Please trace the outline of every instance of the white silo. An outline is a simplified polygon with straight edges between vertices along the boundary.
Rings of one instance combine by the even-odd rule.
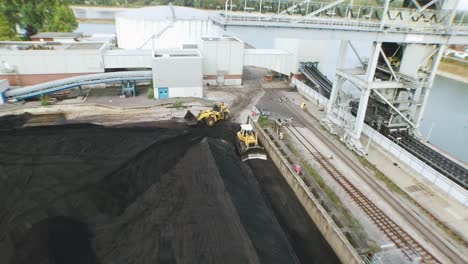
[[[181,48],[183,44],[195,44],[203,37],[217,37],[223,34],[223,29],[215,25],[209,19],[209,12],[202,10],[192,8],[173,6],[157,6],[142,8],[123,12],[116,14],[116,27],[118,46],[124,49],[152,49],[153,45],[155,49]],[[151,36],[155,36],[153,41]]]

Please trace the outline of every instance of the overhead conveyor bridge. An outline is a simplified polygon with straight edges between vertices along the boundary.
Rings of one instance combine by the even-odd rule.
[[[152,80],[152,71],[134,71],[112,72],[86,75],[58,80],[43,83],[15,89],[10,89],[4,92],[4,96],[9,100],[13,100],[20,101],[29,98],[37,97],[42,95],[49,94],[86,85],[132,81],[148,81]]]
[[[309,62],[304,62],[306,63],[301,63],[299,67],[299,71],[305,75],[307,79],[309,79],[317,88],[320,93],[327,98],[329,98],[332,90],[333,83],[323,74],[319,71],[317,67],[317,63]]]

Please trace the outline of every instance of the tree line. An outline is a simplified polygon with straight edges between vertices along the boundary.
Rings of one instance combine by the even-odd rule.
[[[63,0],[0,0],[0,40],[14,40],[23,39],[28,40],[33,35],[40,31],[45,32],[71,32],[77,28],[78,24],[72,10],[68,7],[68,3]],[[18,35],[19,31],[24,32],[21,37]]]

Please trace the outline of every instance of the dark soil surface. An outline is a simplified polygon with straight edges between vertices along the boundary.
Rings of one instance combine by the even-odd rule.
[[[174,263],[338,263],[336,256],[313,225],[271,161],[241,162],[232,144],[237,126],[228,123],[218,124],[212,128],[188,128],[177,123],[147,124],[136,127],[105,127],[83,124],[8,129],[8,124],[4,123],[0,130],[0,263]],[[19,127],[28,117],[16,118],[8,117],[10,127]]]

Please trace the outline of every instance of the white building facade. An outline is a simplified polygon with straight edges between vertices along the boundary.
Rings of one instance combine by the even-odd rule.
[[[179,50],[157,51],[153,56],[153,65],[152,69],[153,73],[153,77],[154,99],[163,99],[179,97],[194,97],[203,98],[203,58],[199,51],[195,49],[196,50]]]

